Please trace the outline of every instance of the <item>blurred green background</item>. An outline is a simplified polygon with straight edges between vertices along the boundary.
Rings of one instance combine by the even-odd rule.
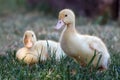
[[[40,39],[53,39],[57,41],[59,40],[60,32],[54,32],[54,31],[53,27],[56,25],[58,14],[61,9],[67,8],[72,9],[75,13],[77,17],[76,20],[76,25],[79,31],[83,33],[87,33],[92,35],[96,35],[99,36],[105,40],[105,42],[110,44],[108,40],[109,38],[110,40],[111,36],[115,38],[116,42],[117,43],[114,43],[114,47],[118,48],[119,46],[118,42],[119,42],[120,35],[119,22],[119,14],[118,16],[119,10],[118,11],[119,4],[118,4],[120,1],[118,0],[93,0],[93,2],[92,2],[89,0],[57,0],[59,1],[53,0],[9,0],[0,0],[0,43],[1,47],[0,45],[1,50],[8,49],[8,45],[9,46],[15,47],[13,49],[17,47],[17,48],[23,46],[21,43],[22,43],[22,36],[25,30],[31,29],[34,30],[39,40]],[[111,13],[115,12],[114,13],[114,14]],[[111,31],[110,32],[110,33],[107,32]],[[104,35],[105,33],[106,35],[106,36]],[[113,44],[112,45],[109,46],[112,46]]]
[[[89,18],[95,19],[104,18],[102,22],[101,20],[101,24],[105,24],[107,19],[118,20],[119,16],[119,5],[120,1],[118,0],[93,0],[91,3],[91,0],[73,0],[75,1],[71,0],[57,0],[59,1],[53,0],[46,0],[48,1],[44,0],[9,0],[11,1],[5,0],[0,0],[0,13],[3,14],[1,13],[6,13],[14,11],[16,12],[17,11],[31,11],[36,10],[42,12],[46,14],[57,15],[56,11],[57,12],[61,10],[61,9],[68,8],[72,9],[77,15],[82,16]]]

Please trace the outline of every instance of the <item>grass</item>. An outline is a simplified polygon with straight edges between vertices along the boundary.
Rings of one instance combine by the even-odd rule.
[[[40,63],[30,66],[18,61],[15,56],[16,52],[17,51],[9,50],[6,52],[8,56],[6,57],[4,56],[0,56],[0,80],[91,80],[120,80],[120,53],[116,53],[115,51],[111,50],[112,51],[111,56],[111,64],[108,70],[104,72],[100,73],[99,73],[95,70],[94,69],[91,73],[90,70],[92,68],[88,67],[85,67],[83,68],[78,65],[80,64],[75,63],[75,61],[69,57],[63,58],[62,58],[60,62],[55,61],[55,58],[50,59],[43,63]]]

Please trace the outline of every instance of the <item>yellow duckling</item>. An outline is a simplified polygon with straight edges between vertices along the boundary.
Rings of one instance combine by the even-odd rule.
[[[95,36],[83,35],[78,33],[75,28],[75,16],[73,11],[69,9],[63,9],[63,10],[59,12],[59,20],[55,28],[55,29],[59,29],[64,26],[64,29],[61,35],[60,42],[62,48],[65,53],[69,56],[73,58],[79,63],[82,65],[80,66],[86,66],[86,64],[88,64],[93,57],[94,56],[94,52],[96,49],[96,56],[93,61],[92,64],[95,68],[97,64],[99,58],[101,54],[102,56],[98,65],[98,67],[102,69],[103,70],[104,70],[108,69],[109,59],[110,61],[110,56],[107,49],[105,45],[101,39]]]
[[[55,55],[56,60],[60,61],[59,60],[63,57],[65,56],[65,55],[62,49],[61,48],[59,43],[51,40],[38,40],[37,42],[36,37],[36,36],[34,32],[32,31],[26,31],[23,38],[23,42],[25,47],[24,47],[17,51],[16,57],[20,60],[22,60],[26,63],[28,64],[37,63],[39,60],[40,58],[40,61],[45,61],[49,58],[54,56]]]
[[[25,63],[29,64],[33,64],[38,62],[39,58],[37,53],[34,49],[33,51],[33,46],[36,41],[36,37],[33,31],[26,31],[24,34],[23,39],[24,47],[18,50],[16,54],[16,56],[19,60],[23,60]]]

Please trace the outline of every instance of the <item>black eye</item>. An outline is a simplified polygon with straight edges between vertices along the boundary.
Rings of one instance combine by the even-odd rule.
[[[25,35],[25,38],[27,38],[27,35]]]
[[[33,35],[32,36],[33,38]]]
[[[64,16],[67,17],[67,14]]]

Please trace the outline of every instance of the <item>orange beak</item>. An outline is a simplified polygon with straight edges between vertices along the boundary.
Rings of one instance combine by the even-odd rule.
[[[25,45],[27,48],[31,48],[33,45],[32,41],[29,39],[27,39]]]

